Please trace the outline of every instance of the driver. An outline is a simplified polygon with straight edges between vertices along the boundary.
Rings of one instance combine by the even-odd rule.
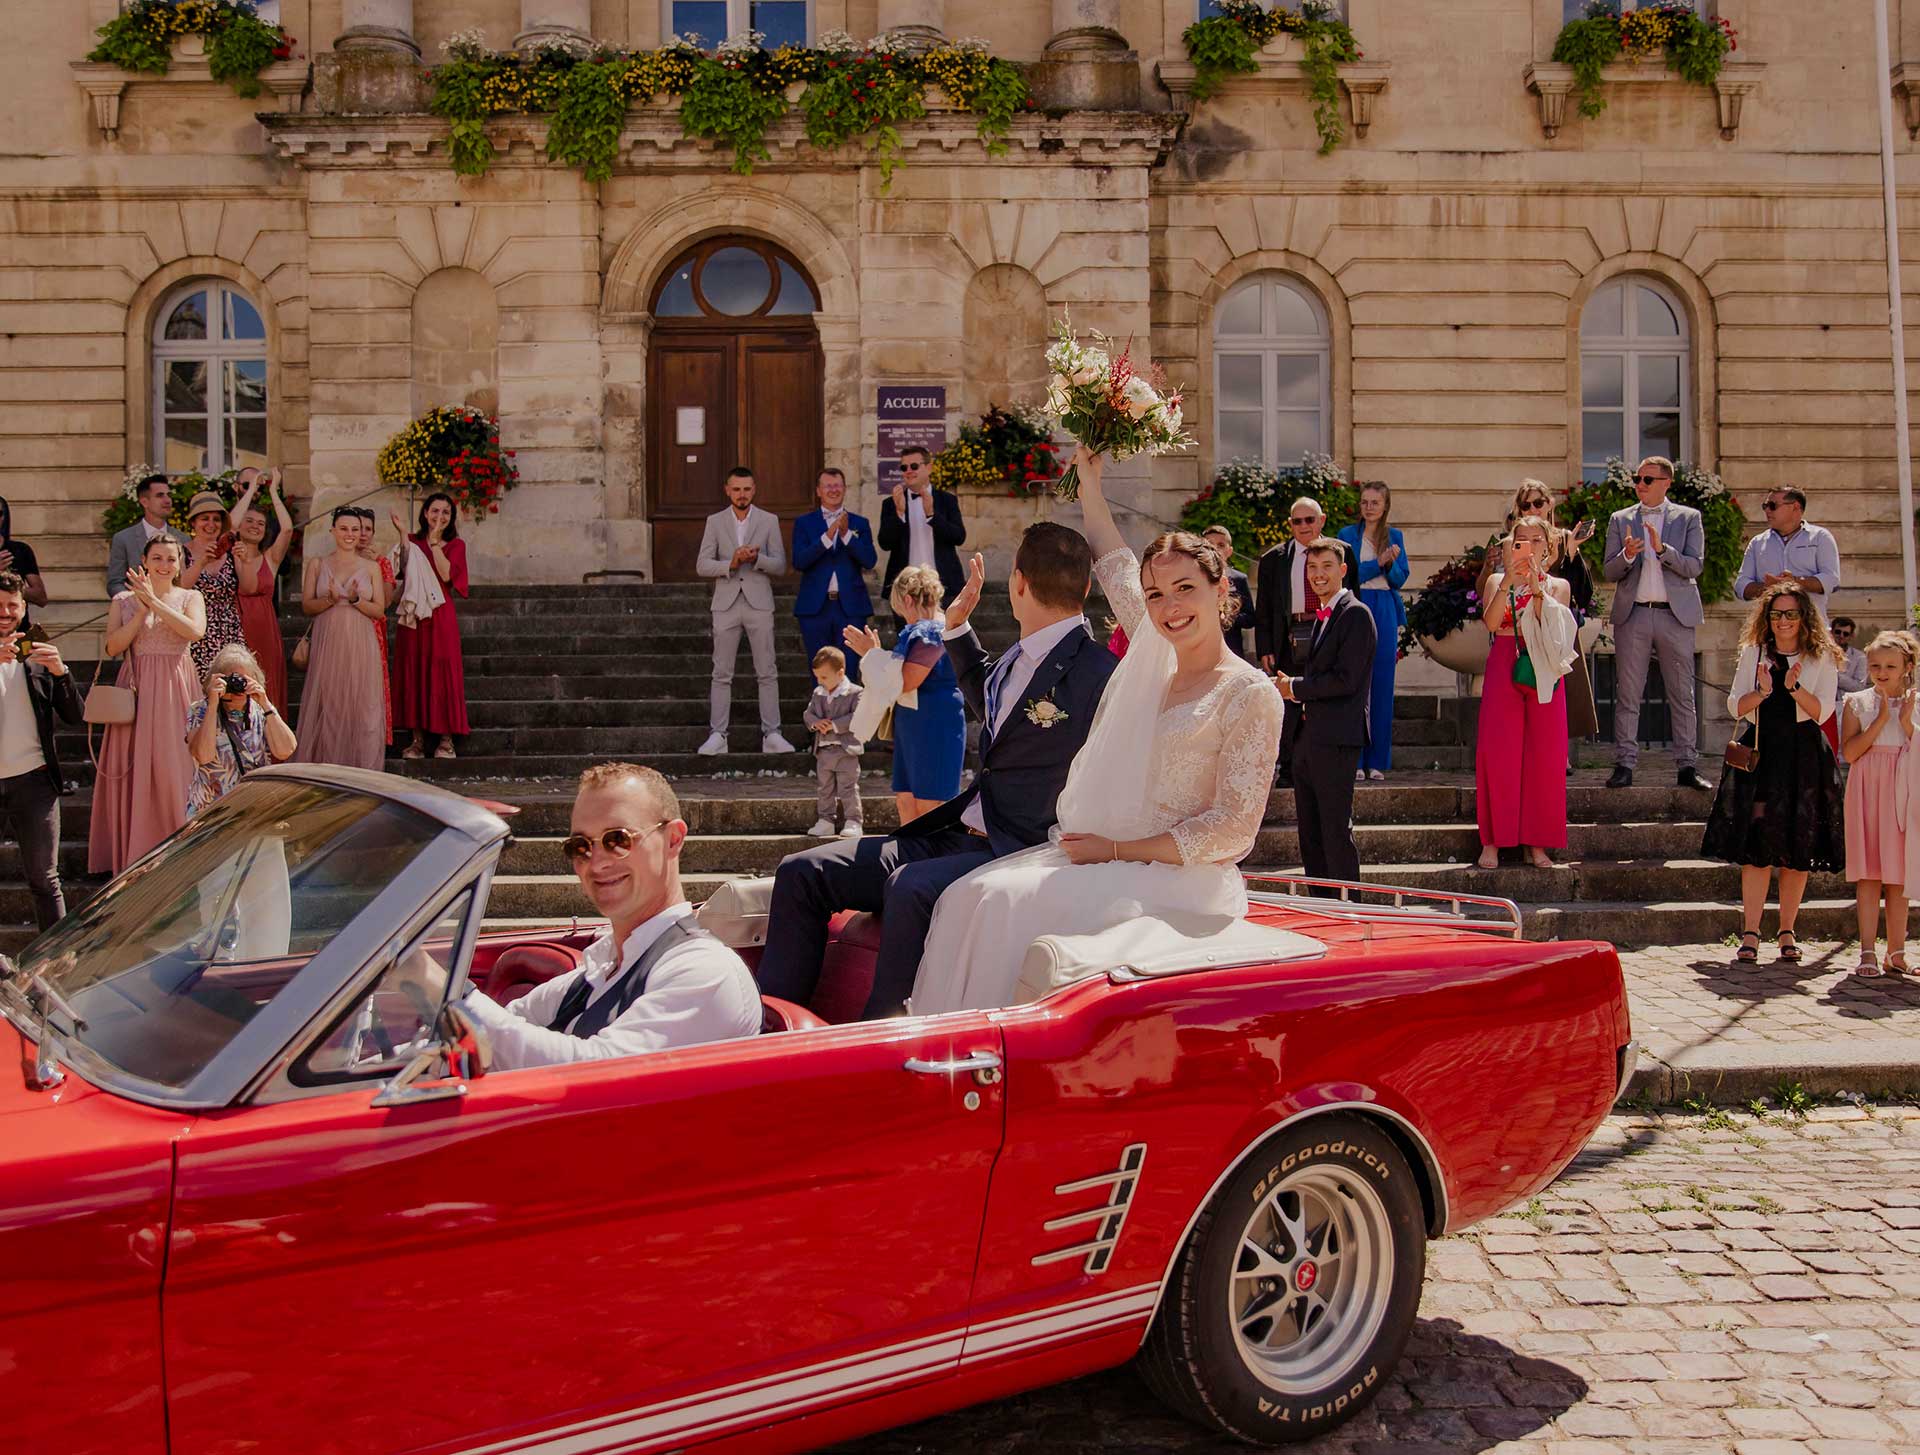
[[[624,1056],[758,1034],[762,1017],[761,999],[751,973],[739,956],[693,922],[694,911],[682,891],[678,859],[688,831],[670,784],[655,770],[623,762],[592,766],[582,774],[563,851],[594,908],[610,920],[610,928],[586,948],[583,967],[554,978],[504,1008],[475,989],[460,1002],[491,1038],[490,1069],[503,1070]],[[396,969],[396,985],[437,1006],[445,993],[446,971],[421,953]]]

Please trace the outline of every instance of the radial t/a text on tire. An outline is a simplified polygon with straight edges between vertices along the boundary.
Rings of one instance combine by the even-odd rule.
[[[1138,1364],[1155,1393],[1182,1413],[1240,1439],[1271,1444],[1308,1439],[1336,1426],[1374,1398],[1399,1359],[1417,1311],[1424,1274],[1426,1231],[1422,1196],[1408,1163],[1387,1131],[1357,1115],[1335,1113],[1308,1119],[1273,1135],[1224,1182],[1197,1221],[1180,1254]]]

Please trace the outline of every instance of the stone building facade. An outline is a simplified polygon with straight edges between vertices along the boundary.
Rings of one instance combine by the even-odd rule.
[[[304,55],[269,70],[262,99],[241,101],[184,51],[167,78],[134,76],[81,62],[115,0],[3,0],[13,43],[31,58],[0,100],[0,487],[46,568],[59,619],[98,612],[105,547],[96,516],[130,462],[191,454],[203,423],[227,454],[284,463],[303,514],[371,491],[378,446],[426,405],[464,398],[498,409],[526,483],[475,537],[477,578],[564,581],[597,569],[680,570],[668,506],[743,455],[786,497],[804,491],[818,457],[847,467],[874,506],[877,390],[890,382],[944,385],[953,422],[1034,384],[1047,313],[1131,339],[1188,387],[1196,451],[1123,470],[1117,491],[1147,519],[1168,519],[1230,453],[1292,458],[1304,442],[1393,485],[1417,571],[1489,530],[1519,476],[1564,483],[1609,451],[1667,448],[1723,474],[1757,520],[1759,491],[1784,479],[1816,492],[1811,516],[1840,530],[1854,615],[1890,623],[1902,611],[1874,86],[1895,84],[1904,119],[1919,123],[1920,0],[1892,0],[1894,77],[1875,77],[1870,7],[1716,0],[1740,42],[1715,89],[1685,85],[1654,64],[1609,73],[1603,116],[1580,118],[1549,55],[1570,0],[1346,1],[1365,58],[1342,70],[1344,145],[1319,156],[1298,52],[1270,46],[1258,73],[1195,105],[1181,36],[1197,0],[804,0],[809,32],[976,35],[1032,71],[1047,109],[1016,120],[1006,156],[987,156],[967,114],[937,111],[904,131],[890,188],[864,151],[813,152],[790,117],[771,137],[773,159],[743,177],[660,107],[630,111],[614,177],[598,186],[546,159],[540,118],[500,121],[491,173],[458,178],[410,76],[453,32],[478,25],[491,43],[574,32],[630,47],[657,45],[673,26],[672,0],[279,0]],[[783,319],[785,345],[734,337],[726,421],[695,446],[673,436],[679,325],[651,311],[671,273],[720,238],[803,275],[812,306]],[[256,336],[232,341],[249,395],[170,407],[167,311],[202,288],[257,312]],[[968,501],[978,540],[1000,548],[1043,504],[983,497]],[[1908,256],[1920,255],[1920,167],[1899,127]]]

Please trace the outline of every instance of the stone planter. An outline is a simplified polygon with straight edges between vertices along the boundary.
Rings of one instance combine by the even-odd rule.
[[[176,36],[172,48],[172,54],[176,59],[202,61],[206,56],[206,41],[205,36],[196,32]]]
[[[1293,37],[1291,33],[1281,32],[1258,49],[1257,56],[1261,62],[1281,62],[1288,58],[1292,49]]]
[[[1491,636],[1483,621],[1468,621],[1440,639],[1422,635],[1417,639],[1428,656],[1445,668],[1469,676],[1484,676],[1491,645]]]

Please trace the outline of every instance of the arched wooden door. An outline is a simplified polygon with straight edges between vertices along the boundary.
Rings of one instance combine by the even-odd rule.
[[[818,292],[797,262],[774,243],[751,237],[716,237],[692,246],[661,276],[650,306],[655,322],[649,346],[647,421],[648,505],[656,580],[692,580],[705,518],[725,504],[724,483],[735,464],[754,471],[758,503],[788,522],[813,505],[813,488],[823,455],[823,358],[814,319]]]

